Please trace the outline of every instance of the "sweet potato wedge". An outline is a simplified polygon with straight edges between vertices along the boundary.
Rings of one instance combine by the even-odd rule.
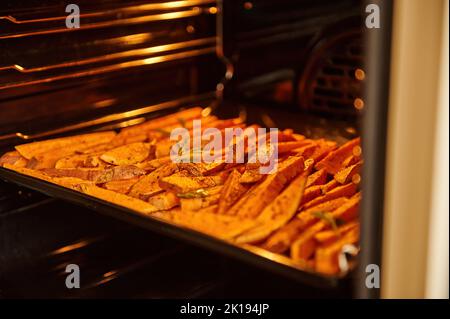
[[[0,157],[0,166],[3,166],[3,164],[8,164],[20,167],[25,167],[27,164],[28,160],[21,156],[19,152],[17,151],[11,151],[4,154]]]
[[[162,128],[174,125],[180,125],[181,127],[181,122],[187,122],[197,118],[201,118],[202,114],[202,108],[198,107],[195,107],[162,117],[147,121],[141,124],[136,125],[120,130],[122,131],[118,134],[118,138],[122,138],[131,136],[135,135],[139,135],[146,131]]]
[[[110,142],[115,137],[116,133],[112,131],[105,131],[107,132],[92,133],[74,136],[59,138],[37,142],[19,145],[14,148],[24,157],[29,160],[34,157],[45,154],[49,154],[50,151],[55,151],[59,157],[60,158],[74,153],[78,150],[82,150],[89,147]]]
[[[129,195],[130,196],[144,200],[147,200],[151,196],[162,192],[163,190],[159,185],[159,180],[164,177],[174,174],[178,170],[177,165],[173,163],[169,163],[169,164],[162,166],[159,168],[141,178],[138,182],[134,184],[130,190]]]
[[[360,138],[356,138],[346,143],[337,149],[329,153],[326,157],[316,164],[316,169],[324,169],[330,174],[335,175],[339,170],[343,168],[342,164],[348,157],[352,155],[354,147],[360,147]]]
[[[307,180],[306,187],[308,187],[318,185],[322,185],[326,183],[327,178],[327,174],[325,170],[319,170],[309,176]]]
[[[317,243],[314,238],[317,233],[323,230],[331,227],[329,220],[321,220],[314,224],[308,228],[292,243],[291,248],[291,257],[295,260],[306,260],[310,258],[314,252],[315,248],[317,247]],[[355,218],[359,207],[360,198],[360,194],[356,194],[348,201],[343,205],[332,212],[329,215],[331,219],[341,219],[345,221],[348,221]]]
[[[149,214],[158,211],[159,209],[152,205],[144,201],[105,189],[99,187],[94,185],[86,184],[82,184],[78,185],[75,185],[71,187],[73,189],[83,193],[112,203],[121,206],[140,212],[145,214]]]
[[[228,213],[231,215],[238,215],[245,218],[252,218],[257,217],[266,206],[273,200],[274,200],[284,187],[289,182],[297,175],[304,170],[304,162],[302,157],[291,157],[278,165],[278,171],[267,176],[263,182],[262,182],[249,193],[249,195],[243,203],[239,201],[231,207]]]
[[[209,206],[218,204],[223,186],[217,186],[209,188],[201,189],[190,193],[180,194],[176,194],[180,198],[180,202],[182,211],[197,211],[201,209]]]
[[[299,235],[303,231],[308,227],[318,221],[318,218],[313,213],[316,211],[332,211],[346,203],[349,199],[342,197],[337,199],[324,203],[309,210],[302,212],[295,218],[285,225],[277,230],[276,232],[269,237],[263,245],[263,247],[270,251],[277,253],[283,253],[287,251],[291,245]]]
[[[253,228],[238,236],[235,240],[238,244],[259,242],[264,239],[276,230],[284,225],[293,217],[297,210],[302,198],[306,183],[307,177],[309,174],[311,167],[308,170],[304,171],[289,184],[283,192],[275,198],[273,202],[266,207],[256,219],[256,220],[260,225]]]
[[[319,272],[325,274],[331,275],[339,273],[338,255],[344,246],[350,244],[355,244],[359,239],[359,227],[357,226],[347,232],[340,238],[336,241],[324,247],[321,247],[316,250],[315,261],[315,269]]]
[[[115,148],[104,153],[100,157],[100,159],[110,164],[115,165],[132,165],[143,161],[149,157],[151,147],[149,143],[143,143],[140,142],[136,143],[129,144]]]
[[[218,208],[218,214],[225,214],[228,209],[247,191],[249,187],[240,183],[241,175],[238,170],[233,170],[230,174],[225,182],[220,196]]]
[[[114,191],[118,193],[127,194],[131,188],[139,179],[139,177],[134,177],[134,178],[110,181],[104,184],[103,187],[104,188],[108,190]]]
[[[335,174],[334,178],[338,183],[343,184],[349,183],[352,179],[355,174],[359,174],[362,167],[362,161],[361,161],[356,164],[352,165],[340,170],[339,172]]]
[[[149,197],[147,201],[158,209],[161,210],[168,210],[173,208],[179,205],[180,203],[180,199],[174,193],[170,192],[165,192]]]
[[[255,221],[250,219],[245,219],[234,216],[223,215],[209,212],[205,210],[200,212],[183,211],[179,210],[174,212],[157,214],[156,217],[161,218],[192,229],[214,236],[224,239],[230,239],[254,225]],[[212,208],[217,208],[217,206],[212,206],[206,209],[210,210]]]
[[[326,202],[339,197],[346,196],[344,197],[349,197],[355,194],[357,190],[357,186],[353,183],[349,183],[335,188],[323,195],[318,197],[303,205],[303,209],[305,210],[309,208],[317,205],[321,203]]]
[[[159,182],[160,188],[177,193],[186,193],[194,191],[200,189],[212,187],[221,185],[225,182],[223,176],[218,175],[216,176],[202,176],[194,177],[174,176],[170,176],[162,178]]]
[[[343,235],[354,228],[356,228],[359,226],[359,222],[355,220],[344,224],[344,225],[339,226],[336,230],[328,230],[322,231],[318,233],[314,236],[315,240],[321,244],[329,244],[334,241],[338,239]]]

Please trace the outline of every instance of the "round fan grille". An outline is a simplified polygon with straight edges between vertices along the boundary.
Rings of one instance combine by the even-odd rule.
[[[366,75],[363,69],[363,52],[362,35],[357,30],[336,35],[330,38],[324,39],[318,43],[312,51],[308,61],[300,79],[299,96],[299,100],[302,107],[315,112],[344,115],[355,115],[364,107],[364,103],[362,99],[363,86]]]

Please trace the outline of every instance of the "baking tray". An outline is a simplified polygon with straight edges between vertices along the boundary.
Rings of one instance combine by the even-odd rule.
[[[220,253],[289,278],[298,282],[320,288],[336,288],[345,285],[353,274],[353,270],[346,274],[341,274],[334,276],[327,276],[307,269],[285,257],[251,245],[240,246],[171,222],[147,215],[138,212],[67,188],[4,168],[0,166],[0,178],[7,182],[11,182],[45,194],[51,197],[67,201],[117,219],[152,231],[188,242],[215,252]],[[53,138],[46,135],[46,139]]]

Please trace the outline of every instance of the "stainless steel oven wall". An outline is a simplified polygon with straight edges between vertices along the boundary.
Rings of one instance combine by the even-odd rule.
[[[217,9],[215,0],[160,1],[127,0],[123,1],[115,0],[101,1],[80,0],[76,2],[80,10],[80,28],[66,28],[66,3],[58,0],[41,1],[3,1],[0,10],[0,135],[10,137],[21,133],[27,135],[39,132],[42,128],[51,129],[114,113],[188,97],[213,92],[223,72],[223,66],[216,57],[216,21]]]

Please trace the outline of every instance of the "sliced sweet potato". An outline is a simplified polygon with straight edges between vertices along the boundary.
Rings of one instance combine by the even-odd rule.
[[[146,172],[134,166],[129,165],[127,166],[119,166],[104,170],[104,169],[79,168],[71,169],[63,169],[49,168],[40,170],[48,175],[54,177],[73,177],[82,179],[92,181],[96,183],[104,183],[116,180],[130,179],[142,175]]]
[[[277,196],[273,202],[268,205],[256,219],[256,220],[260,225],[253,228],[238,236],[235,240],[238,243],[251,243],[258,242],[264,239],[276,230],[284,225],[293,217],[297,210],[302,198],[307,178],[312,167],[310,165],[310,168],[302,173],[291,182],[281,194]]]
[[[249,189],[249,187],[240,183],[241,175],[238,170],[233,170],[228,177],[224,184],[219,201],[218,210],[218,214],[225,214],[228,209]]]
[[[259,215],[264,208],[277,197],[286,184],[290,182],[297,175],[304,170],[304,162],[302,157],[291,157],[278,165],[278,171],[267,176],[263,182],[262,182],[249,193],[247,198],[243,202],[239,201],[231,207],[228,213],[231,215],[238,215],[247,218],[253,218]]]
[[[180,203],[180,199],[174,193],[170,192],[165,192],[149,197],[147,201],[158,209],[161,210],[168,210],[173,208],[179,205]]]
[[[352,165],[340,170],[334,177],[334,178],[338,183],[343,184],[349,183],[352,179],[355,174],[359,174],[362,167],[362,161],[361,161],[356,164]]]
[[[302,207],[302,206],[316,198],[322,195],[322,185],[314,185],[305,189],[304,195],[303,196],[302,201],[300,206]]]
[[[315,241],[314,236],[319,232],[323,230],[331,227],[329,220],[325,219],[314,224],[301,233],[299,237],[295,240],[291,246],[291,257],[295,260],[306,260],[310,258],[314,252],[315,247],[317,246],[317,242]],[[360,194],[356,194],[348,201],[343,205],[327,215],[331,220],[340,219],[347,221],[355,218],[358,212],[360,200]]]
[[[230,239],[254,225],[255,221],[250,219],[245,219],[234,216],[232,216],[217,214],[210,210],[218,207],[214,205],[208,208],[207,208],[200,212],[184,211],[179,210],[168,213],[160,213],[155,216],[198,231],[224,239]]]
[[[359,239],[359,228],[356,224],[356,227],[352,228],[336,241],[326,246],[318,248],[316,251],[315,260],[315,268],[318,272],[331,275],[336,274],[340,272],[338,261],[338,256],[344,246],[350,244],[355,244]]]
[[[126,207],[133,210],[146,214],[158,211],[159,209],[152,205],[144,201],[105,189],[98,187],[94,185],[85,184],[81,184],[72,186],[72,188],[85,194],[99,198],[117,205]]]
[[[131,188],[139,179],[139,177],[134,177],[134,178],[118,180],[114,180],[106,183],[102,186],[106,189],[120,193],[125,194],[127,194]]]
[[[321,190],[322,194],[325,194],[329,192],[333,189],[341,185],[334,179],[323,185],[321,185]]]
[[[329,244],[343,236],[346,233],[354,228],[358,227],[360,223],[356,220],[355,220],[344,224],[344,225],[339,226],[336,230],[328,230],[322,231],[318,233],[314,236],[315,240],[321,244]]]
[[[325,170],[319,170],[309,176],[307,180],[306,187],[308,187],[318,185],[322,185],[326,183],[327,178],[327,174]]]
[[[201,209],[209,206],[218,204],[223,186],[210,187],[212,188],[201,189],[193,192],[182,194],[176,194],[180,199],[181,209],[184,211],[197,211]]]
[[[303,205],[303,209],[307,209],[311,207],[315,206],[321,203],[326,202],[339,197],[346,196],[344,197],[349,197],[353,195],[357,192],[357,186],[353,183],[349,183],[335,188],[323,195],[318,197]]]
[[[318,221],[318,218],[313,213],[316,211],[332,211],[346,203],[349,199],[343,197],[322,204],[318,206],[314,207],[307,211],[302,212],[295,218],[279,229],[267,239],[263,246],[270,251],[277,253],[283,253],[287,251],[291,245],[299,235],[303,231],[308,227]]]
[[[329,153],[326,157],[316,164],[316,169],[324,169],[330,174],[335,175],[339,170],[343,168],[342,164],[347,158],[353,154],[353,149],[360,146],[360,138],[356,138],[346,143],[337,149]]]
[[[166,190],[171,191],[175,193],[186,193],[194,191],[200,189],[212,187],[221,185],[225,182],[223,176],[218,175],[216,176],[200,176],[196,177],[174,176],[170,176],[162,178],[159,182],[160,187]]]
[[[320,139],[315,142],[317,146],[313,153],[310,157],[311,158],[317,163],[321,160],[337,147],[337,143],[335,142],[322,139]]]
[[[139,142],[118,147],[104,153],[100,157],[100,159],[108,163],[115,165],[132,165],[143,161],[149,157],[151,147],[149,143],[143,143]]]
[[[56,154],[56,158],[60,158],[74,153],[79,150],[82,150],[89,147],[110,142],[115,137],[116,133],[112,131],[105,131],[107,132],[92,133],[54,139],[42,141],[19,145],[14,148],[24,157],[29,160],[40,155],[47,154],[51,151],[52,154]]]
[[[137,183],[133,185],[129,193],[129,196],[146,200],[151,196],[159,193],[164,190],[159,186],[159,180],[164,177],[171,175],[178,170],[177,165],[173,163],[169,163],[169,164],[162,166],[145,176],[140,179]]]
[[[11,151],[4,154],[0,157],[0,167],[4,164],[8,164],[20,167],[25,167],[27,164],[28,160],[21,156],[19,152],[17,151]]]
[[[118,138],[122,138],[131,136],[136,135],[141,135],[143,132],[160,128],[162,128],[174,125],[181,125],[182,122],[187,122],[197,118],[201,118],[202,114],[202,108],[198,107],[196,107],[185,110],[162,117],[147,121],[141,124],[136,125],[126,128],[122,129],[120,133],[118,134]]]

